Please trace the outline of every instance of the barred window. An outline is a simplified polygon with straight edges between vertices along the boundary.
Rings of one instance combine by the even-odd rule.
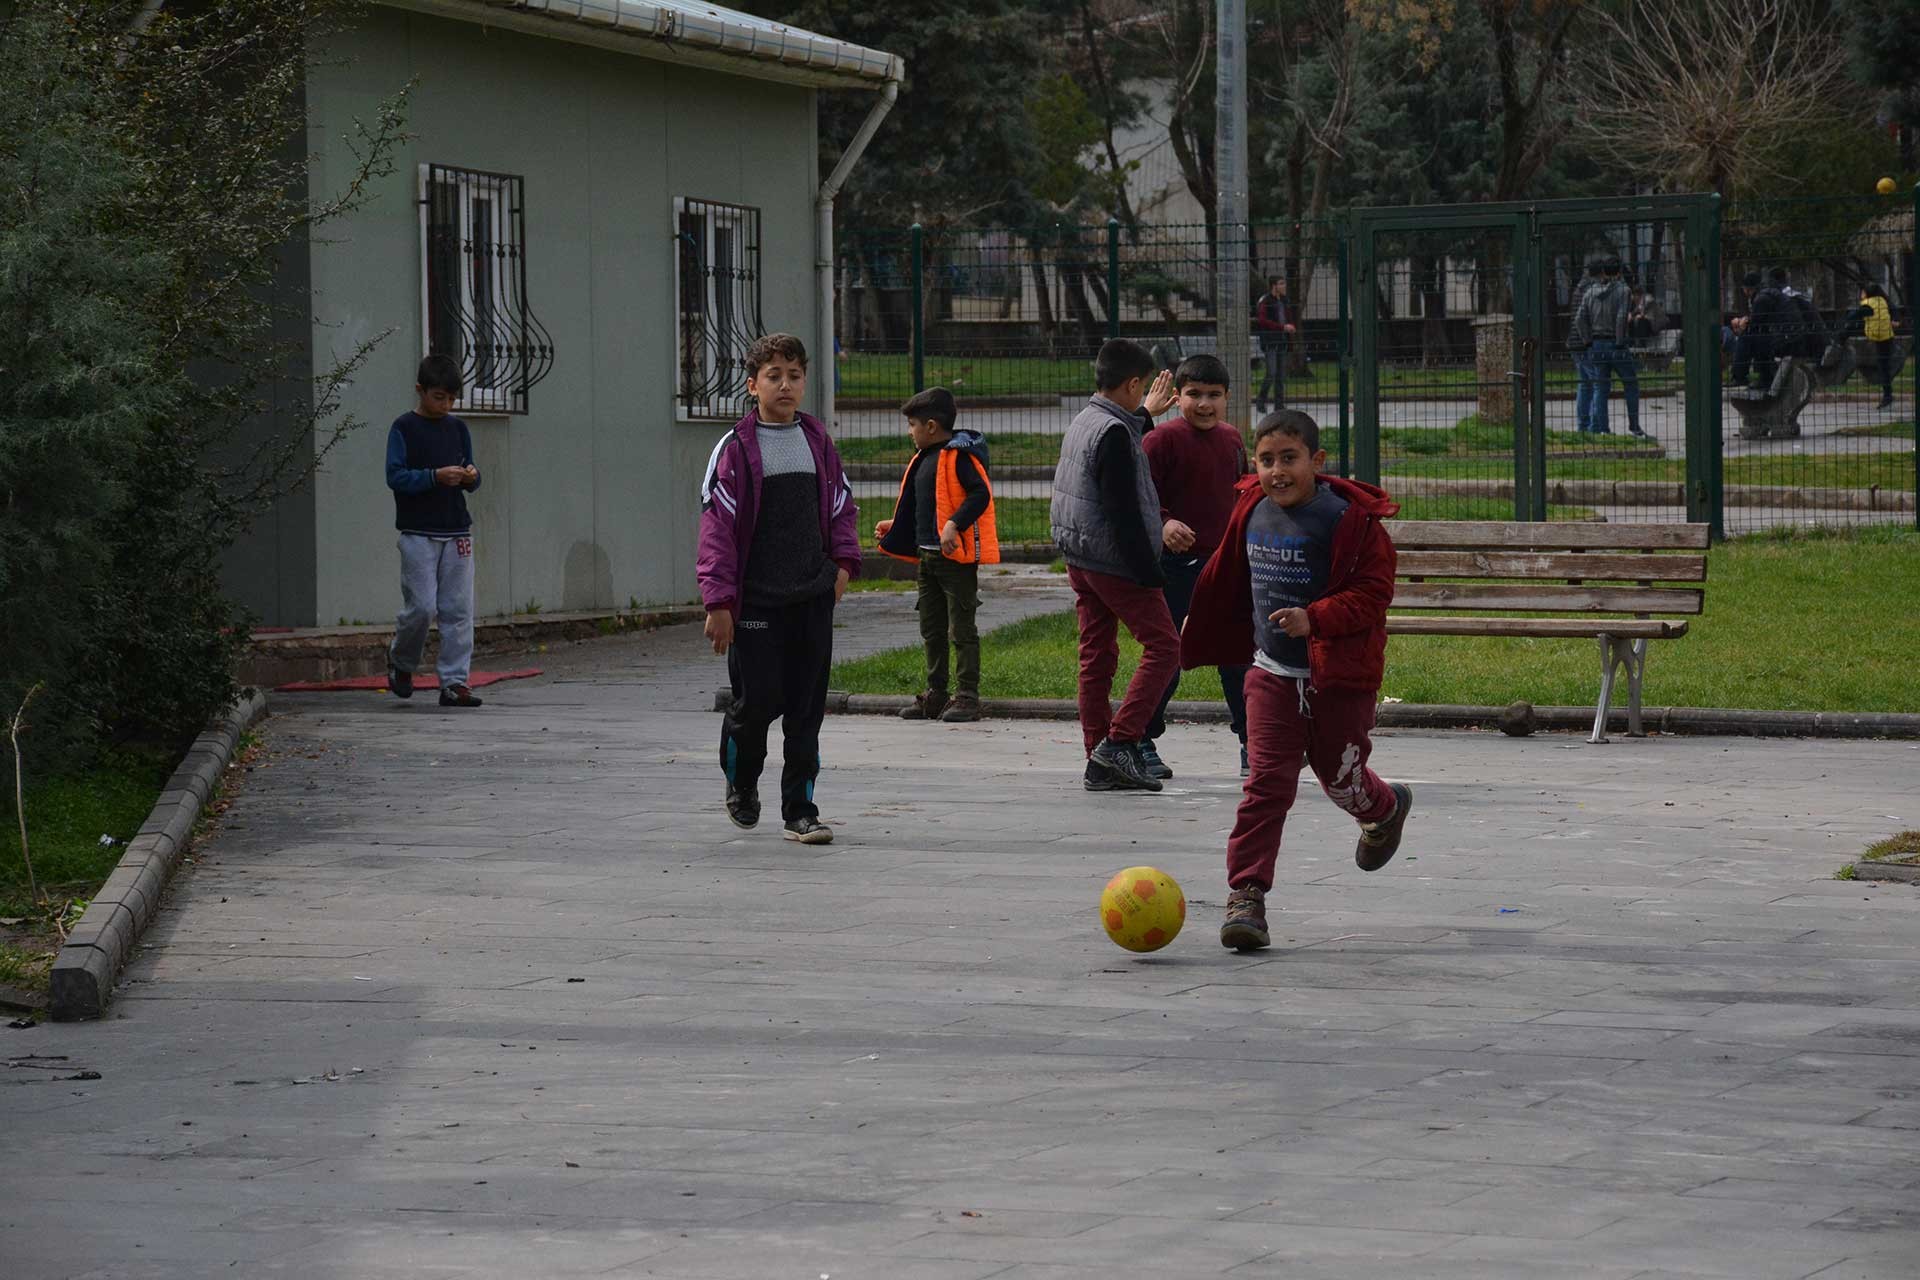
[[[677,399],[680,418],[738,418],[748,410],[744,358],[747,348],[761,332],[760,210],[676,196],[674,203],[676,253]]]
[[[467,410],[518,414],[528,412],[528,391],[551,371],[555,356],[551,336],[532,311],[527,300],[524,195],[524,178],[434,164],[421,166],[421,219],[423,243],[423,305],[426,353],[450,355],[463,369],[465,388],[457,407]]]

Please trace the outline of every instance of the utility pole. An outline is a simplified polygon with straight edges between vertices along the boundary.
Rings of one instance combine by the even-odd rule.
[[[1217,72],[1215,162],[1216,190],[1216,317],[1218,350],[1231,378],[1227,419],[1247,431],[1251,426],[1249,287],[1251,230],[1249,224],[1245,0],[1216,0]]]

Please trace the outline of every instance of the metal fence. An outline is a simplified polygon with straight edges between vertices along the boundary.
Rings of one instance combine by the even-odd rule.
[[[1284,279],[1298,333],[1280,359],[1285,384],[1274,395],[1319,420],[1333,469],[1380,480],[1414,518],[1513,519],[1539,481],[1518,458],[1531,431],[1547,519],[1672,520],[1703,512],[1729,535],[1803,524],[1914,523],[1916,403],[1910,349],[1916,260],[1913,206],[1903,197],[1771,203],[1718,210],[1710,230],[1650,203],[1647,217],[1532,216],[1524,235],[1441,227],[1404,229],[1372,245],[1366,337],[1354,332],[1353,217],[1252,226],[1245,308],[1251,311],[1271,276]],[[1204,225],[1131,229],[1111,223],[1030,228],[847,228],[838,243],[837,438],[860,496],[873,506],[891,501],[911,449],[898,406],[919,388],[946,385],[959,400],[961,423],[988,435],[1003,542],[1043,542],[1059,435],[1092,389],[1092,356],[1110,335],[1141,340],[1169,367],[1184,355],[1216,350],[1215,233]],[[1774,362],[1786,379],[1751,403],[1731,382],[1746,273],[1778,268],[1817,310],[1801,351]],[[1630,340],[1602,363],[1569,349],[1567,337],[1588,264],[1615,259],[1631,295]],[[1890,347],[1858,336],[1860,290],[1869,283],[1885,292],[1897,335]],[[1519,313],[1541,316],[1535,353],[1513,322]],[[1245,375],[1257,391],[1266,374],[1258,339]],[[1525,357],[1537,359],[1533,392],[1514,380]],[[1891,408],[1883,408],[1882,355],[1892,357]],[[1536,412],[1513,416],[1516,385]],[[1687,350],[1683,329],[1707,338]]]

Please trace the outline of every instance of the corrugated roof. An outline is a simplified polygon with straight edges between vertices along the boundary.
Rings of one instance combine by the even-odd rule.
[[[642,55],[711,66],[755,77],[827,87],[877,87],[904,76],[904,62],[894,55],[697,0],[381,0],[394,7],[587,43]]]

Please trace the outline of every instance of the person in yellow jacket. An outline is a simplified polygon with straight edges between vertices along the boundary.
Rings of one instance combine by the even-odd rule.
[[[1859,305],[1847,316],[1847,332],[1857,332],[1874,346],[1883,394],[1879,409],[1890,409],[1893,405],[1893,384],[1896,346],[1890,307],[1883,290],[1877,283],[1863,286]]]
[[[951,392],[936,386],[914,396],[902,406],[916,454],[906,467],[893,516],[875,524],[876,543],[884,553],[919,565],[917,606],[926,659],[926,688],[901,714],[905,719],[968,722],[980,719],[980,646],[976,620],[979,566],[997,564],[1000,558],[985,441],[978,432],[954,429],[958,411]],[[949,638],[952,643],[954,690],[949,696]]]

